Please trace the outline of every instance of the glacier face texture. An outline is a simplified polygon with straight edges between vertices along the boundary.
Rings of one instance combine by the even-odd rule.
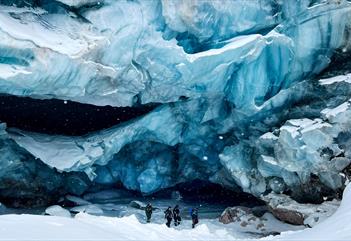
[[[44,1],[1,1],[0,16],[0,93],[40,99],[56,98],[101,106],[108,105],[120,107],[152,103],[160,104],[156,109],[141,117],[108,129],[82,136],[55,136],[2,127],[1,146],[2,151],[0,180],[4,180],[0,195],[4,197],[17,197],[11,190],[12,183],[17,183],[24,196],[34,195],[39,187],[45,193],[59,195],[66,193],[81,195],[94,186],[111,186],[121,182],[126,188],[148,194],[194,179],[206,180],[259,196],[271,191],[289,193],[297,198],[305,196],[319,198],[317,194],[332,193],[342,189],[348,176],[346,170],[350,163],[351,131],[351,76],[347,74],[351,67],[351,1],[332,1],[278,1],[272,0],[250,1],[239,0],[225,1],[157,1],[70,0]],[[344,56],[340,62],[335,59],[338,55]]]

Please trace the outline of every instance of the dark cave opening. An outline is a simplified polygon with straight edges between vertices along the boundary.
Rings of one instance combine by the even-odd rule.
[[[21,129],[27,131],[36,132],[54,135],[62,135],[77,136],[86,134],[108,128],[141,116],[153,110],[158,104],[138,105],[134,107],[121,107],[99,106],[55,99],[47,99],[43,100],[26,97],[20,97],[8,95],[0,95],[0,122],[6,123],[8,127]]]
[[[174,194],[178,192],[182,200],[182,201],[190,203],[202,203],[208,205],[220,205],[228,207],[231,206],[245,206],[249,207],[262,206],[266,203],[251,194],[237,190],[229,189],[218,184],[212,183],[208,181],[196,179],[195,180],[188,182],[178,184],[174,187],[162,190],[149,196],[154,199],[163,198],[168,198],[175,199]]]

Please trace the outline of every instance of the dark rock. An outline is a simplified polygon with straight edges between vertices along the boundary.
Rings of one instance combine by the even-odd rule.
[[[245,227],[249,224],[245,221],[244,221],[240,223],[240,226]]]
[[[229,207],[225,209],[219,218],[219,221],[224,224],[227,224],[233,222],[241,221],[240,217],[241,217],[245,215],[252,214],[252,213],[251,209],[246,207],[239,206],[237,207]]]
[[[304,215],[301,213],[300,212],[282,208],[270,208],[271,213],[278,219],[284,222],[295,225],[304,225]]]

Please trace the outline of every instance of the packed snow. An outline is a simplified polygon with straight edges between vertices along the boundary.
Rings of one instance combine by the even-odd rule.
[[[137,219],[135,215],[121,218],[99,216],[95,216],[84,213],[79,213],[73,218],[55,216],[27,215],[4,215],[0,216],[0,229],[1,233],[0,240],[109,240],[244,240],[253,237],[248,233],[241,232],[247,227],[237,226],[231,223],[226,225],[219,224],[217,220],[212,220],[200,219],[200,223],[195,229],[191,229],[190,220],[184,220],[180,227],[173,228],[167,228],[165,224],[152,223],[148,224],[142,223]],[[262,240],[351,240],[351,210],[348,205],[351,201],[351,185],[348,185],[344,192],[342,203],[336,213],[327,219],[312,228],[306,228],[302,230],[288,231],[276,236],[271,236],[263,238]],[[271,219],[272,224],[274,227],[287,225]]]

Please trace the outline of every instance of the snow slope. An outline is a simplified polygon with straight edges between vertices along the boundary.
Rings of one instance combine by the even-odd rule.
[[[350,207],[351,199],[351,186],[350,184],[344,189],[343,200],[339,208],[332,216],[311,229],[306,229],[302,231],[292,232],[288,232],[284,233],[277,238],[280,240],[341,240],[351,240],[351,221],[350,223],[351,215],[351,211]]]
[[[155,224],[141,224],[134,215],[129,217],[121,218],[99,217],[80,213],[74,219],[61,217],[30,215],[5,215],[0,218],[0,231],[1,233],[0,240],[92,240],[198,240],[202,239],[211,240],[231,240],[236,238],[233,234],[229,234],[225,229],[219,229],[214,231],[210,231],[208,226],[204,224],[199,225],[195,230],[188,229],[180,231],[172,228],[168,229],[165,225]],[[21,229],[21,234],[16,231]]]
[[[234,232],[230,229],[231,225],[222,225],[221,227],[210,222],[204,222],[195,229],[185,229],[179,230],[173,228],[169,229],[163,224],[141,224],[134,215],[122,218],[99,217],[81,213],[74,218],[32,215],[6,215],[0,216],[0,240],[240,240],[250,238],[249,236],[246,237],[239,233]],[[328,219],[311,229],[306,229],[299,231],[291,231],[285,232],[278,236],[270,236],[262,239],[265,240],[351,240],[351,209],[348,207],[351,200],[351,184],[344,191],[344,197],[340,207],[336,213]]]

